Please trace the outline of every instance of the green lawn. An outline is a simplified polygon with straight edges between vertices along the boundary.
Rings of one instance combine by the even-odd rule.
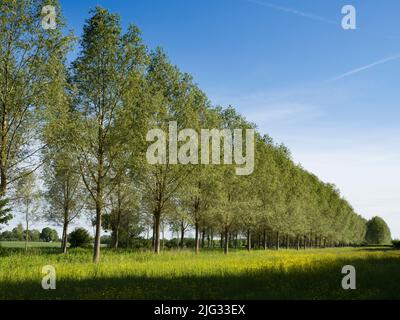
[[[95,265],[91,262],[92,252],[87,249],[75,249],[64,255],[54,248],[31,248],[27,254],[19,248],[1,248],[0,253],[0,299],[164,299],[384,299],[400,299],[400,251],[382,248],[360,248],[318,249],[302,251],[290,250],[282,250],[278,252],[274,250],[233,251],[226,256],[218,250],[203,252],[197,255],[189,251],[174,251],[164,252],[157,256],[150,252],[116,251],[103,248],[101,264]],[[42,290],[41,285],[41,268],[45,265],[53,265],[57,272],[57,290]],[[343,265],[354,265],[357,273],[357,290],[343,290],[341,286],[342,275],[341,270]]]

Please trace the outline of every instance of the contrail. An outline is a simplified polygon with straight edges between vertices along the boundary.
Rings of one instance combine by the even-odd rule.
[[[339,24],[336,21],[330,20],[320,16],[312,14],[312,13],[303,12],[293,8],[284,7],[280,6],[267,2],[263,2],[255,0],[245,0],[248,2],[259,5],[271,8],[277,10],[293,14],[304,17],[310,19],[322,22],[337,25]]]
[[[289,13],[306,18],[317,21],[333,25],[341,25],[336,21],[328,19],[321,16],[306,12],[300,11],[296,9],[292,8],[279,6],[269,2],[260,1],[256,0],[246,0],[244,1],[262,6],[270,8],[276,10]],[[350,71],[342,74],[332,79],[327,81],[335,81],[352,75],[358,73],[376,66],[382,64],[395,60],[400,59],[400,53],[399,55],[391,56],[372,63]],[[390,37],[386,35],[380,35],[380,36],[392,39],[399,39],[396,37]],[[378,33],[374,35],[379,35]]]
[[[357,68],[342,74],[336,77],[329,80],[330,81],[336,81],[352,75],[358,73],[376,66],[379,65],[386,63],[390,61],[396,60],[400,58],[400,53],[399,55],[391,56],[377,61],[367,65]]]

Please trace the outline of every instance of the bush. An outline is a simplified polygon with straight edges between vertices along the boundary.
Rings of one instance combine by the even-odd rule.
[[[392,243],[393,247],[397,249],[400,249],[400,240],[393,240]]]
[[[138,238],[133,238],[129,240],[128,246],[123,246],[123,244],[122,243],[120,247],[127,247],[131,249],[152,249],[152,240],[143,238],[141,237],[136,237]]]
[[[389,245],[391,242],[391,237],[390,230],[388,227],[386,223],[382,218],[378,217],[373,217],[372,219],[367,222],[367,230],[365,238],[368,243],[368,244],[377,245]]]
[[[0,241],[12,241],[14,240],[13,233],[10,231],[4,231],[4,232],[0,234]]]
[[[46,242],[55,242],[59,240],[58,234],[56,230],[48,227],[44,228],[43,228],[40,235],[40,240]]]
[[[70,243],[70,247],[72,248],[81,247],[85,247],[89,245],[91,241],[91,238],[88,232],[88,231],[83,228],[77,228],[68,235],[68,242]]]
[[[180,246],[180,239],[176,238],[172,238],[174,239],[165,240],[164,244],[166,248],[179,248]],[[194,248],[195,246],[195,239],[193,238],[184,238],[183,244],[184,242],[184,248]]]

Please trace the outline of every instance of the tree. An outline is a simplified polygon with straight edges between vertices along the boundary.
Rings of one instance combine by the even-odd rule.
[[[119,129],[115,124],[118,116],[124,106],[125,97],[135,88],[135,81],[137,80],[138,66],[142,63],[144,54],[144,47],[141,43],[138,29],[131,25],[125,34],[122,34],[119,17],[99,7],[91,12],[92,16],[85,24],[81,44],[82,51],[73,64],[73,79],[76,108],[79,113],[76,134],[78,160],[81,174],[84,184],[94,204],[96,215],[95,228],[96,226],[93,260],[96,264],[100,259],[100,250],[101,222],[105,204],[105,191],[107,186],[112,184],[116,178],[112,171],[112,166],[114,159],[120,152],[122,147],[127,145],[126,137],[120,134]]]
[[[173,201],[173,208],[170,213],[167,220],[169,225],[172,232],[177,232],[179,240],[179,246],[182,250],[184,248],[184,244],[185,232],[189,229],[190,225],[190,219],[189,215],[180,198],[176,197]]]
[[[40,240],[44,241],[45,242],[55,242],[59,240],[57,231],[48,227],[44,228],[43,228],[40,234]]]
[[[216,180],[218,176],[219,170],[212,170],[209,165],[198,164],[192,167],[190,174],[190,178],[186,181],[183,189],[180,195],[182,201],[191,220],[192,226],[194,226],[195,236],[195,252],[198,253],[200,249],[200,229],[202,229],[202,239],[204,240],[208,218],[210,220],[210,209],[216,200],[215,195],[215,190],[217,190]],[[211,128],[219,126],[221,120],[219,116],[218,111],[210,108],[210,104],[206,96],[198,88],[194,88],[193,93],[197,107],[196,112],[194,115],[195,119],[191,125],[197,130],[207,127]]]
[[[45,185],[44,197],[48,206],[45,214],[45,218],[50,221],[62,226],[63,232],[62,231],[61,247],[62,251],[66,254],[68,228],[70,224],[80,214],[85,199],[84,198],[75,148],[74,133],[77,115],[76,111],[73,107],[73,98],[71,92],[71,85],[68,81],[69,77],[66,66],[66,56],[70,49],[72,42],[72,38],[66,38],[59,44],[57,52],[53,53],[49,60],[49,64],[52,69],[52,74],[51,81],[42,88],[46,103],[45,107],[41,108],[40,113],[41,124],[40,137],[42,142],[47,146],[41,151],[42,161],[44,163],[42,175]]]
[[[15,241],[15,239],[13,239],[13,235],[11,231],[5,231],[0,234],[0,241]]]
[[[12,240],[16,241],[20,241],[24,240],[23,231],[24,233],[24,228],[22,224],[20,223],[16,226],[18,227],[14,227],[11,232],[12,234]]]
[[[109,213],[104,214],[103,224],[102,222],[103,229],[112,231],[112,246],[115,250],[119,247],[121,231],[124,236],[124,246],[126,247],[130,235],[140,233],[141,227],[140,228],[139,205],[139,191],[133,186],[131,181],[126,177],[122,177],[116,182],[116,186],[109,192],[108,203]],[[134,224],[137,230],[134,230]]]
[[[46,147],[39,139],[40,124],[38,120],[36,111],[40,106],[47,105],[43,90],[50,81],[53,70],[52,59],[57,56],[66,38],[60,31],[63,26],[60,8],[57,1],[37,0],[30,0],[12,1],[0,1],[0,138],[0,196],[5,196],[10,184],[15,188],[15,183],[25,175],[37,170],[41,165],[35,158],[40,150]],[[43,6],[50,4],[56,6],[57,18],[56,30],[46,30],[41,27],[41,13]]]
[[[38,219],[38,214],[40,195],[40,191],[37,189],[35,176],[34,172],[29,174],[26,174],[18,181],[16,194],[18,195],[17,202],[19,203],[20,207],[23,212],[25,224],[25,251],[27,251],[29,239],[29,229],[30,225]]]
[[[367,242],[367,243],[371,244],[380,245],[384,245],[391,244],[391,235],[390,230],[385,221],[381,218],[376,216],[371,219],[367,222],[367,230],[365,238]]]
[[[88,232],[83,228],[77,228],[68,235],[68,242],[70,243],[70,247],[73,248],[80,247],[84,247],[90,244],[91,240],[91,238]]]
[[[40,231],[36,229],[32,229],[34,230],[27,230],[29,231],[24,230],[23,234],[24,238],[28,238],[30,240],[28,241],[36,242],[40,241]]]
[[[160,148],[153,148],[154,153],[150,152],[145,154],[155,159],[154,163],[143,163],[143,170],[142,181],[145,193],[143,198],[146,203],[147,210],[153,214],[153,247],[156,254],[160,253],[160,225],[166,214],[174,205],[174,199],[181,188],[192,172],[195,165],[189,163],[181,164],[174,160],[172,147],[169,151],[172,156],[167,159],[166,164],[163,160],[163,154],[166,155],[166,150],[162,150],[165,141],[177,139],[174,135],[181,129],[190,128],[196,128],[196,121],[199,109],[203,105],[197,103],[201,94],[190,75],[180,72],[178,68],[170,63],[165,53],[159,48],[152,53],[146,76],[148,86],[147,90],[151,100],[148,118],[149,140],[156,141],[153,145],[160,145]],[[185,141],[178,141],[175,150],[179,149],[179,145],[183,145]]]
[[[64,148],[63,151],[56,152],[50,157],[44,168],[44,179],[47,189],[44,196],[47,201],[48,207],[45,214],[47,220],[62,226],[61,248],[64,254],[67,250],[67,241],[68,227],[80,214],[87,199],[84,195],[79,173],[76,164],[76,160],[73,153],[69,153],[67,148]],[[53,151],[53,148],[48,149]]]

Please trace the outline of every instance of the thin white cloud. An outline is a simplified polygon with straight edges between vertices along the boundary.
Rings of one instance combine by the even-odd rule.
[[[284,12],[289,13],[306,18],[326,23],[331,24],[338,25],[337,21],[332,20],[310,13],[305,12],[292,8],[279,6],[269,2],[263,2],[255,0],[246,0],[247,2],[255,4],[266,7]]]
[[[330,81],[336,81],[350,76],[369,69],[374,67],[391,61],[396,60],[400,58],[400,55],[394,55],[396,56],[391,56],[377,61],[369,64],[352,70],[339,75],[329,80]]]

